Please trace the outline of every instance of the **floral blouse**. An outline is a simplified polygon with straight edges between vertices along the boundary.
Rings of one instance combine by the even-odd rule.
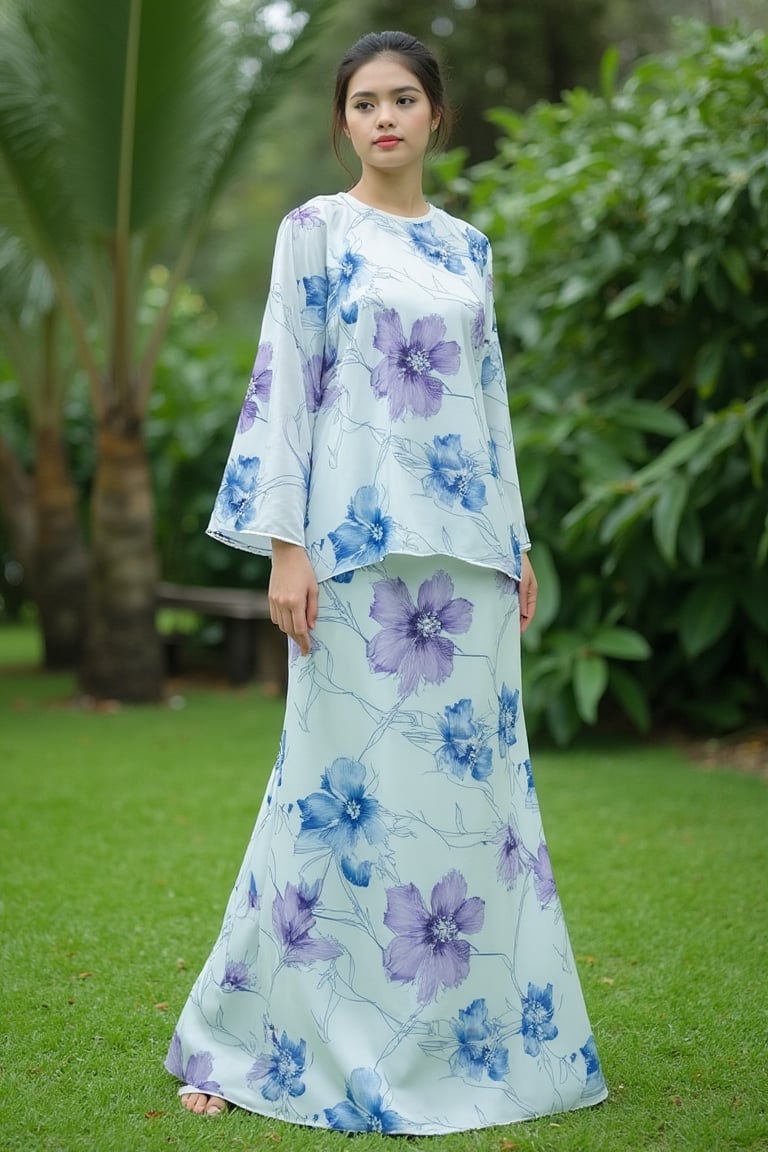
[[[520,577],[521,552],[529,547],[519,487],[502,360],[495,326],[490,244],[481,231],[433,206],[421,218],[404,218],[366,206],[347,193],[316,197],[285,216],[278,233],[271,282],[256,359],[208,532],[220,541],[258,553],[270,554],[272,537],[305,546],[317,578],[351,579],[353,569],[378,562],[391,552],[419,555],[443,554]]]

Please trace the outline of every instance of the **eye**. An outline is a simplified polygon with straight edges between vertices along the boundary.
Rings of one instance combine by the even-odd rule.
[[[368,101],[359,101],[353,105],[355,109],[361,111],[366,111],[374,106]]]
[[[402,96],[398,98],[398,103],[403,104],[415,104],[415,98],[411,96]]]

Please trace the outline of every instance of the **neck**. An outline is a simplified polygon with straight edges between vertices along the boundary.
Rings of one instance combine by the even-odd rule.
[[[407,173],[383,173],[364,170],[360,179],[350,191],[353,196],[368,206],[406,217],[424,215],[428,208],[423,192],[420,179],[415,179]]]

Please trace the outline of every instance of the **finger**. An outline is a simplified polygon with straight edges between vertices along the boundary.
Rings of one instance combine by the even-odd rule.
[[[307,608],[306,613],[307,623],[310,630],[316,626],[317,621],[319,598],[318,586],[316,584],[309,588],[307,599]]]
[[[307,624],[306,614],[303,610],[295,609],[292,614],[291,634],[293,638],[299,646],[303,655],[307,655],[310,650],[310,639]]]

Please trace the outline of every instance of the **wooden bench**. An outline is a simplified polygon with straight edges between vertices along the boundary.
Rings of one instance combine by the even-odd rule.
[[[156,603],[158,608],[181,609],[224,620],[225,626],[226,669],[229,681],[234,685],[241,685],[255,678],[268,690],[275,693],[285,692],[287,684],[287,641],[285,636],[270,620],[267,592],[242,589],[191,586],[161,581],[157,586]]]

